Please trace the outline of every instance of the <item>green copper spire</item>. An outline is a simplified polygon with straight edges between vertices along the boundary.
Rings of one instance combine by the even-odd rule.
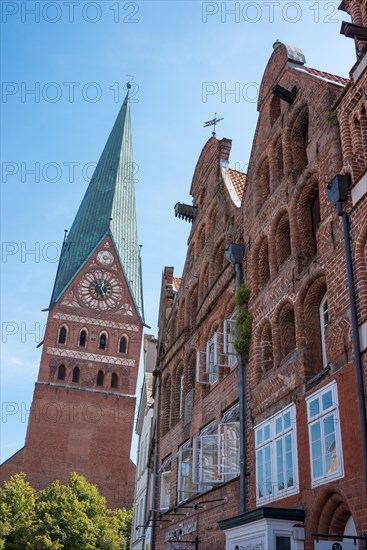
[[[111,236],[119,256],[122,267],[139,315],[143,321],[142,283],[141,279],[140,250],[138,245],[135,200],[134,177],[130,115],[129,90],[125,99],[106,144],[62,249],[60,260],[50,305],[58,301],[62,294],[97,247],[107,235]]]

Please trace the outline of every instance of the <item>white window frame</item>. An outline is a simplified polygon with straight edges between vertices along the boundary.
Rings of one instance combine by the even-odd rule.
[[[259,504],[278,500],[299,492],[298,479],[297,432],[296,427],[296,408],[295,404],[291,404],[262,422],[254,428],[255,442],[256,486],[256,503]],[[291,449],[288,453],[292,461],[293,484],[287,488],[286,474],[287,466],[286,459],[287,451],[285,447],[291,441]],[[277,454],[279,447],[281,447],[282,453],[280,463]],[[265,494],[259,496],[260,484],[264,488]],[[282,474],[283,482],[279,481]],[[285,488],[279,488],[282,483]]]
[[[215,332],[212,338],[207,342],[206,347],[206,371],[208,376],[209,384],[213,384],[217,381],[219,377],[218,360],[218,334],[219,333]]]
[[[160,470],[160,496],[159,511],[167,511],[170,507],[170,500],[171,478],[171,457],[164,461]],[[163,488],[166,490],[164,494]],[[168,492],[167,490],[168,486]]]
[[[193,476],[193,450],[191,446],[190,441],[188,441],[179,447],[178,456],[178,468],[177,501],[179,504],[185,501],[189,498],[191,494],[196,494],[198,491],[193,490],[193,486],[192,482]],[[187,475],[183,475],[183,465],[188,466],[188,471]],[[185,480],[188,485],[185,489]]]
[[[344,473],[342,445],[339,410],[337,384],[335,380],[306,398],[309,440],[311,475],[311,483],[312,487],[318,486],[343,477]],[[322,474],[318,476],[315,470],[315,465],[316,459],[315,452],[317,452],[313,444],[316,441],[312,435],[316,435],[316,426],[319,426],[321,453],[321,460]],[[327,441],[333,433],[334,439],[332,446],[334,442],[334,451],[328,453]],[[327,461],[327,454],[331,455],[331,461],[328,468]],[[332,423],[327,423],[331,416],[333,417]],[[329,432],[332,427],[334,432]]]
[[[223,481],[228,481],[240,475],[240,433],[239,410],[239,403],[237,403],[224,414],[218,427],[219,439],[220,446],[219,450],[220,454],[219,459],[219,471],[223,477]],[[237,438],[229,437],[229,439],[227,434],[231,435],[236,434]],[[235,444],[235,448],[233,448],[233,443]]]
[[[224,320],[223,327],[223,350],[224,354],[228,356],[228,367],[234,366],[237,362],[237,354],[235,349],[236,329],[236,310],[229,319]]]
[[[237,442],[237,449],[234,450],[237,455],[238,468],[230,469],[228,459],[233,457],[233,452],[229,457],[228,448],[228,441],[226,441],[226,432],[230,430],[234,430],[239,434],[239,421],[237,421],[239,412],[239,405],[235,404],[223,417],[221,421],[217,426],[213,422],[204,428],[199,436],[194,436],[193,441],[193,481],[199,485],[200,492],[205,492],[209,490],[216,484],[228,481],[239,475],[239,436]]]
[[[179,381],[179,416],[180,420],[183,416],[184,408],[184,376],[183,372],[180,376]]]
[[[326,315],[328,318],[328,305],[327,294],[325,294],[321,301],[319,308],[320,327],[320,331],[322,351],[322,359],[323,367],[326,368],[328,364],[327,354],[326,347],[326,331],[328,324],[328,320],[324,320]],[[325,307],[326,304],[326,309]]]

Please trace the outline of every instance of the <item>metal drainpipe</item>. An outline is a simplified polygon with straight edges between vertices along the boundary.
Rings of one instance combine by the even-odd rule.
[[[241,354],[237,354],[237,358],[239,373],[239,397],[240,419],[240,515],[246,512],[246,499],[245,476],[245,461],[246,439],[246,426],[245,403],[246,381],[245,363]],[[235,263],[236,283],[236,289],[239,288],[243,281],[242,263]],[[241,305],[237,305],[237,315],[239,315],[241,311]]]
[[[156,407],[157,415],[155,427],[155,445],[154,464],[153,473],[154,471],[153,486],[152,490],[153,492],[152,500],[153,506],[153,510],[155,506],[157,498],[157,486],[158,468],[159,432],[159,421],[160,399],[160,386],[161,388],[160,379],[160,370],[156,369],[155,373],[157,380],[157,400]],[[156,513],[157,512],[153,511],[153,520],[152,524],[151,537],[151,549],[154,550],[155,548],[155,525]]]
[[[364,471],[366,498],[367,496],[367,418],[364,400],[363,375],[360,348],[360,344],[358,322],[355,291],[350,244],[349,221],[348,214],[342,210],[342,204],[339,200],[337,203],[337,214],[342,217],[343,231],[348,282],[350,307],[351,311],[352,331],[357,383],[359,416],[362,444],[362,451]]]

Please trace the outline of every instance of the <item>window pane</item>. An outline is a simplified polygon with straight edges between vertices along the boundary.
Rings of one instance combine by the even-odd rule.
[[[288,434],[285,438],[285,442],[286,464],[286,471],[287,487],[292,487],[294,484],[293,462],[292,447],[292,436]]]
[[[332,391],[327,391],[322,397],[322,405],[323,411],[327,410],[328,408],[332,407],[333,403],[332,398]]]
[[[311,418],[319,414],[319,399],[315,399],[309,403],[309,413]]]
[[[326,459],[326,471],[328,474],[333,472],[338,469],[338,464],[336,452],[336,445],[335,430],[334,419],[333,415],[328,415],[324,420],[325,447]]]
[[[260,498],[264,496],[264,489],[263,484],[264,486],[263,465],[263,450],[259,450],[257,453],[257,459],[256,463],[257,471],[257,479],[258,489],[257,487],[258,497]]]
[[[278,434],[282,432],[282,417],[276,419],[276,434]]]
[[[274,550],[291,550],[291,541],[290,537],[284,536],[276,536],[276,549]]]
[[[263,439],[262,434],[262,429],[259,429],[257,432],[256,437],[257,443],[258,445],[262,443]]]
[[[265,473],[266,491],[266,495],[268,495],[272,494],[272,489],[271,468],[271,450],[269,445],[265,449]]]
[[[322,453],[321,438],[321,430],[320,421],[311,426],[311,446],[313,469],[313,475],[315,479],[323,475]]]
[[[268,423],[264,428],[264,440],[268,440],[270,437],[270,426]]]
[[[284,430],[285,430],[291,427],[291,419],[290,412],[287,412],[284,416]]]
[[[283,440],[281,439],[276,442],[277,465],[277,476],[278,490],[284,490],[285,485],[284,484],[284,478],[283,457]]]

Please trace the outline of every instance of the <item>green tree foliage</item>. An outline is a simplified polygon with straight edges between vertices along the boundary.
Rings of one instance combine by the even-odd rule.
[[[95,549],[110,550],[127,550],[130,546],[130,534],[133,510],[117,509],[112,510],[107,508],[105,498],[100,495],[96,486],[90,483],[82,476],[72,473],[67,485],[63,485],[57,480],[49,487],[36,493],[26,480],[24,474],[16,474],[0,491],[0,525],[1,529],[0,542],[0,550],[16,549],[73,550],[91,550]]]

